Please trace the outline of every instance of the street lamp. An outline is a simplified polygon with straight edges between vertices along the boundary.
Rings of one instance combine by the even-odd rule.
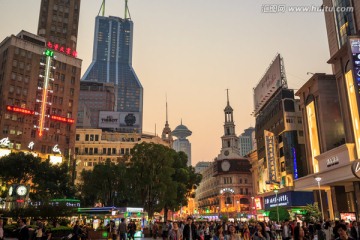
[[[278,199],[277,195],[279,190],[278,189],[274,189],[274,191],[276,195],[276,201],[277,215],[277,221],[279,224],[279,218],[278,203]]]
[[[239,205],[240,201],[238,200],[236,201],[237,205],[237,213],[239,213],[240,212],[241,214],[241,208],[240,210]]]
[[[229,204],[227,202],[226,204],[226,208],[227,216],[229,219],[229,215],[228,208]]]
[[[320,181],[323,179],[320,177],[316,177],[315,180],[316,180],[318,184],[318,188],[320,200],[321,210],[322,216],[322,220],[324,220],[323,206],[322,199],[321,191],[320,186]]]

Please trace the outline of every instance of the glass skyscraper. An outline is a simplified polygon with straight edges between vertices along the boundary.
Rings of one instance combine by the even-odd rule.
[[[109,16],[111,17],[97,16],[96,19],[93,52],[93,58],[92,62],[82,78],[83,81],[93,81],[111,83],[116,84],[117,88],[115,111],[124,112],[137,113],[140,118],[140,129],[120,129],[120,131],[131,132],[141,132],[142,128],[143,96],[143,88],[132,66],[132,54],[133,32],[133,22],[128,18],[124,19],[117,17]]]

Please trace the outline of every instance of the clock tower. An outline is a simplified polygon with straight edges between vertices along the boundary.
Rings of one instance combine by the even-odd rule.
[[[222,146],[220,154],[219,154],[217,159],[219,160],[229,158],[236,158],[240,157],[240,152],[239,148],[238,143],[239,138],[237,136],[235,132],[235,126],[233,116],[233,110],[231,106],[230,107],[228,90],[227,88],[227,104],[224,110],[225,117],[224,128],[224,135],[221,137],[222,141]]]

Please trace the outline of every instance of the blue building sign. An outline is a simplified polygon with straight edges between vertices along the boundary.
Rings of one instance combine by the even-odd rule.
[[[311,204],[315,201],[314,200],[313,192],[306,192],[288,191],[290,192],[286,192],[277,194],[277,198],[276,199],[276,195],[269,196],[264,198],[264,206],[265,210],[270,210],[270,208],[278,206],[289,207],[293,207],[306,206],[307,204]]]

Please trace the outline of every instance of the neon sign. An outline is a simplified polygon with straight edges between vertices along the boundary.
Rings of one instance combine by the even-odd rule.
[[[54,50],[65,54],[76,58],[77,56],[77,51],[74,50],[68,47],[62,46],[61,45],[57,43],[47,42],[47,47]]]
[[[59,121],[61,122],[73,124],[75,122],[74,119],[62,117],[61,116],[51,115],[50,118],[52,120]]]
[[[33,150],[34,144],[36,144],[32,141],[31,141],[28,146],[29,149]]]
[[[20,113],[30,115],[34,115],[35,112],[32,110],[27,109],[13,106],[8,105],[6,108],[9,112],[10,111]]]
[[[4,138],[0,140],[0,146],[2,146],[9,147],[10,145],[10,141],[8,137],[6,138]]]
[[[61,154],[61,150],[58,148],[58,144],[56,144],[53,148],[53,150],[52,148],[53,152]]]

